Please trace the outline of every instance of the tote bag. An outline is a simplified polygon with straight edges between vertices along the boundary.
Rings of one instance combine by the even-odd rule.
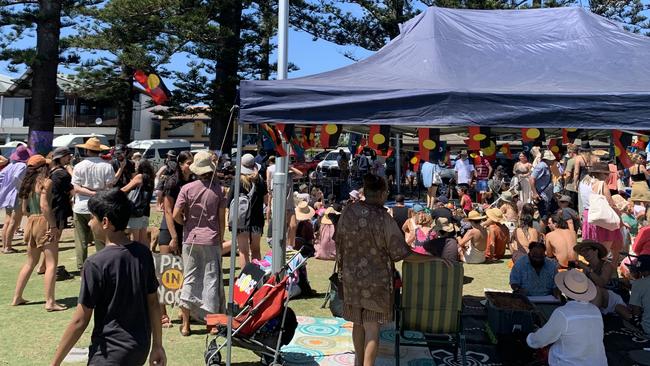
[[[620,218],[613,208],[610,205],[603,193],[604,182],[601,181],[599,187],[598,192],[592,192],[589,197],[588,223],[611,231],[620,228]]]

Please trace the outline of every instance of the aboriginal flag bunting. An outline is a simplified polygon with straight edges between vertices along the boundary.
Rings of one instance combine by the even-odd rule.
[[[320,135],[320,144],[322,148],[326,149],[335,147],[338,145],[338,141],[341,134],[342,129],[342,125],[330,124],[326,124],[321,126]]]
[[[169,100],[170,93],[162,80],[157,73],[146,74],[143,70],[137,70],[134,74],[134,78],[144,89],[148,95],[150,95],[153,101],[157,105],[161,105]]]
[[[563,152],[562,150],[563,146],[560,145],[559,139],[553,138],[549,139],[548,148],[554,155],[557,161],[558,160],[559,160]]]
[[[440,134],[439,129],[435,128],[419,128],[418,131],[420,160],[430,162],[437,161],[436,157],[440,148]]]
[[[304,149],[314,148],[315,144],[315,127],[303,127],[302,130],[301,144]]]
[[[390,135],[391,125],[371,125],[370,130],[368,142],[368,146],[378,152],[381,152],[381,155],[385,155],[389,148],[390,139]]]
[[[563,128],[562,131],[562,143],[565,144],[574,143],[575,139],[580,137],[581,133],[581,130],[574,128]]]
[[[281,134],[277,127],[265,123],[261,125],[261,131],[268,144],[277,155],[281,157],[287,156],[287,152],[284,149],[282,145],[282,139]]]
[[[626,133],[622,131],[618,130],[612,130],[612,139],[614,147],[615,156],[623,166],[625,168],[631,168],[634,164],[627,152],[627,147],[631,145],[632,141],[632,134]]]
[[[522,128],[522,140],[524,143],[528,142],[528,143],[532,142],[541,146],[545,143],[546,137],[545,139],[545,134],[543,129],[533,128]]]
[[[481,127],[471,126],[473,127],[468,127],[469,137],[466,141],[469,150],[477,152],[484,148],[490,147],[490,138],[489,140],[490,132],[490,127]]]
[[[509,144],[505,143],[507,144],[503,144],[499,149],[500,152],[508,159],[512,159],[513,157],[511,149]]]

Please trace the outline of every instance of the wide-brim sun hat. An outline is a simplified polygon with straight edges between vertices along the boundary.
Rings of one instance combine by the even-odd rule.
[[[602,259],[608,256],[608,251],[606,247],[602,244],[598,242],[590,240],[585,240],[576,244],[574,247],[574,251],[579,254],[583,252],[586,249],[596,249],[598,252],[598,257]]]
[[[597,289],[593,282],[589,279],[582,272],[572,269],[567,271],[556,273],[554,280],[556,285],[563,294],[572,299],[579,301],[589,302],[595,298],[597,294]]]
[[[33,154],[30,149],[26,146],[25,145],[21,145],[16,148],[16,149],[10,156],[10,160],[24,163],[28,161],[28,160]]]
[[[507,191],[504,192],[500,194],[502,195],[500,197],[502,201],[510,203],[513,199],[513,195],[511,192]]]
[[[471,210],[467,216],[467,219],[471,221],[480,221],[485,219],[487,217],[482,215],[478,212],[479,211],[473,210],[472,211]]]
[[[252,174],[256,172],[261,168],[260,164],[257,164],[253,155],[251,154],[244,154],[241,158],[241,174],[248,175],[248,174]]]
[[[341,213],[330,206],[325,211],[321,220],[322,225],[323,224],[333,224],[333,222],[331,218],[331,215],[340,215]]]
[[[302,221],[311,219],[314,215],[315,214],[315,210],[311,207],[310,207],[308,203],[304,201],[301,201],[295,209],[294,209],[296,217],[298,221]]]
[[[193,162],[189,168],[191,172],[198,176],[214,172],[216,166],[212,159],[212,155],[208,150],[203,150],[196,153],[194,157]]]
[[[504,221],[504,217],[502,211],[498,208],[491,208],[486,211],[486,215],[488,219],[494,222],[499,223],[503,223]]]
[[[617,194],[612,196],[612,199],[617,209],[622,211],[628,205],[628,201],[622,196],[619,194]]]
[[[547,160],[552,161],[556,160],[556,156],[549,150],[545,150],[542,157],[543,160]]]
[[[91,137],[83,144],[79,144],[75,147],[80,148],[93,151],[103,151],[108,150],[111,148],[109,146],[103,145],[99,139],[95,137]]]
[[[448,218],[444,217],[440,217],[435,219],[435,230],[438,231],[449,232],[453,232],[457,231],[455,226]]]

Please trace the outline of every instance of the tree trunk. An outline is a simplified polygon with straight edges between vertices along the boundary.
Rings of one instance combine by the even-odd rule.
[[[118,102],[118,123],[116,131],[116,144],[128,144],[131,140],[133,113],[134,102],[133,101],[134,96],[133,89],[133,76],[134,72],[133,68],[126,66],[122,66],[122,82],[123,84],[122,89],[124,90],[123,97]]]
[[[240,33],[241,27],[242,5],[241,0],[228,0],[218,2],[219,12],[218,20],[219,26],[220,51],[216,59],[217,66],[214,82],[214,90],[211,113],[210,150],[220,149],[223,143],[223,152],[230,154],[232,146],[232,139],[233,123],[229,124],[230,110],[235,102],[239,80],[237,76],[239,55],[241,44]]]
[[[260,80],[269,80],[271,73],[270,57],[272,52],[272,48],[270,38],[274,36],[274,15],[271,3],[266,1],[261,1],[259,5],[262,22],[262,24],[260,28],[261,32],[260,57]]]
[[[57,83],[57,73],[59,61],[59,45],[61,21],[61,0],[40,0],[37,18],[37,35],[36,56],[34,62],[30,66],[33,73],[32,84],[31,109],[29,113],[29,145],[32,150],[42,154],[46,154],[51,151],[53,138],[56,94],[58,90]]]

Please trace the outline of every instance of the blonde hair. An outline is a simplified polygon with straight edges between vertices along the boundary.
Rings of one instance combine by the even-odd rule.
[[[247,175],[243,174],[240,175],[242,187],[247,191],[251,191],[249,190],[251,189],[253,184],[257,182],[259,178],[259,174],[256,172]]]
[[[428,227],[432,225],[433,221],[432,216],[428,213],[423,211],[418,213],[415,220],[417,225]]]

